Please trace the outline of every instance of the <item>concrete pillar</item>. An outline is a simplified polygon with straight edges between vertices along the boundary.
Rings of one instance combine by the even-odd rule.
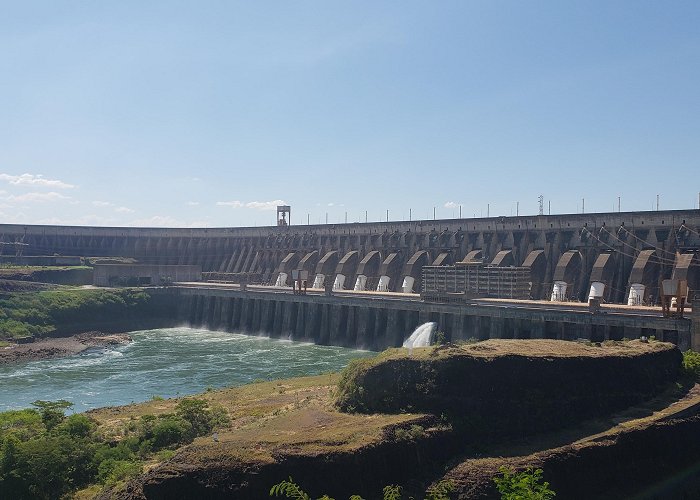
[[[291,336],[292,339],[297,340],[303,338],[307,335],[306,330],[307,311],[309,304],[304,303],[300,303],[298,309],[297,308],[296,320]]]
[[[283,338],[288,338],[292,336],[292,331],[296,323],[297,311],[301,304],[297,302],[285,302],[283,310],[283,318],[281,331],[280,333]]]
[[[451,338],[451,341],[456,342],[454,341],[466,340],[465,321],[465,316],[461,314],[455,314],[453,321],[453,326]]]
[[[235,298],[233,304],[233,309],[231,321],[231,331],[237,331],[241,329],[241,319],[242,307],[245,299],[241,298]]]
[[[213,321],[213,314],[214,308],[215,298],[210,296],[205,296],[204,300],[204,304],[202,320],[202,326],[206,328],[211,328]]]
[[[356,344],[358,348],[370,348],[372,343],[375,319],[374,318],[374,310],[367,307],[358,307],[357,326],[357,337]]]
[[[251,326],[252,322],[253,308],[252,299],[244,298],[242,301],[240,309],[241,313],[240,327],[239,327],[242,332],[251,332]]]
[[[657,341],[664,341],[664,330],[662,329],[656,329],[654,335]]]
[[[330,329],[329,334],[329,342],[331,345],[344,346],[349,347],[347,340],[345,337],[345,325],[347,320],[348,308],[347,306],[337,305],[331,306],[331,307]]]
[[[490,319],[489,338],[494,338],[499,339],[503,338],[504,332],[504,319],[499,317],[491,317]]]
[[[218,330],[221,322],[222,297],[212,297],[212,301],[213,303],[211,307],[212,311],[211,318],[209,324],[209,328],[212,330]]]
[[[275,316],[278,305],[277,301],[265,300],[255,300],[256,303],[254,307],[254,320],[253,331],[266,334],[273,333]]]
[[[231,319],[233,307],[233,303],[234,299],[230,298],[222,298],[222,303],[220,319],[220,328],[221,328],[227,331],[231,331]]]
[[[389,347],[400,347],[403,341],[402,336],[402,329],[399,323],[400,317],[400,311],[396,309],[392,309],[387,312],[386,332],[381,339],[382,349]]]
[[[307,334],[312,341],[317,342],[320,337],[320,330],[322,310],[321,304],[315,303],[310,303],[307,308],[306,315]]]
[[[578,331],[578,338],[582,338],[590,340],[592,340],[592,331],[593,329],[591,324],[583,324],[581,325],[577,325],[579,326]]]
[[[357,347],[357,321],[358,307],[348,307],[347,318],[345,325],[345,337],[348,347]]]
[[[523,338],[522,337],[521,319],[511,319],[507,321],[507,330],[503,333],[508,338],[519,339]]]
[[[321,345],[329,345],[330,336],[331,320],[331,308],[330,304],[321,304],[321,312],[320,333],[318,338],[317,343]]]
[[[641,337],[642,333],[641,334],[641,329],[637,327],[625,326],[623,329],[623,334],[624,338],[631,339],[636,339]]]
[[[197,327],[201,327],[203,322],[203,318],[206,299],[206,296],[197,296],[197,302],[195,310],[195,319],[194,323]]]
[[[429,311],[422,309],[419,312],[419,325],[423,324],[430,321],[430,315]]]
[[[283,316],[286,303],[281,301],[275,301],[273,304],[274,309],[274,313],[271,327],[268,331],[264,330],[262,331],[268,333],[270,337],[279,338],[281,335],[284,320]]]
[[[386,343],[387,319],[387,309],[375,309],[375,320],[373,342],[368,346],[372,350],[383,350],[387,344]]]
[[[531,339],[542,339],[546,338],[545,331],[546,333],[546,322],[542,319],[531,319]]]
[[[490,317],[472,316],[474,328],[469,338],[473,337],[479,340],[485,340],[490,338]]]
[[[183,323],[191,323],[191,317],[193,306],[193,297],[189,295],[179,297],[178,320]]]
[[[557,321],[555,329],[556,335],[556,339],[561,340],[574,340],[576,337],[570,324],[561,321]]]

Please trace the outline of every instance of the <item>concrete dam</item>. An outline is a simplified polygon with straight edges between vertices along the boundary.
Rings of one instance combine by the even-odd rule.
[[[212,228],[190,229],[82,227],[0,224],[0,252],[25,256],[54,255],[90,257],[129,257],[143,264],[195,264],[201,266],[205,280],[289,285],[292,271],[305,270],[316,289],[332,285],[334,289],[421,292],[422,267],[477,262],[493,267],[521,267],[528,271],[528,298],[535,300],[562,300],[585,301],[592,293],[609,303],[649,304],[658,303],[660,280],[670,278],[687,280],[690,290],[700,290],[700,210],[527,216],[460,219],[246,228]]]
[[[595,341],[652,336],[678,344],[681,348],[700,347],[700,317],[697,302],[688,318],[664,317],[658,307],[645,307],[658,303],[661,280],[672,278],[687,281],[691,303],[700,287],[700,210],[511,217],[246,228],[206,228],[196,229],[73,227],[28,225],[0,225],[0,248],[8,259],[30,262],[34,256],[134,259],[143,266],[200,266],[204,282],[179,285],[153,291],[174,296],[180,322],[196,326],[376,350],[399,345],[416,326],[434,320],[450,340],[513,338],[589,339]],[[467,303],[428,299],[423,279],[435,279],[451,269],[463,271],[467,281],[472,274],[492,288],[515,284],[526,300],[501,302],[477,298]],[[303,270],[311,289],[307,295],[291,294],[291,277]],[[605,305],[593,314],[586,305],[593,296]]]

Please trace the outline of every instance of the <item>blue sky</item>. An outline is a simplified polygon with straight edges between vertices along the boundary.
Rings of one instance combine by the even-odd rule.
[[[274,224],[277,203],[292,205],[292,223],[338,222],[364,220],[405,219],[441,217],[466,216],[509,215],[537,214],[539,193],[556,213],[576,213],[584,197],[586,212],[616,210],[619,195],[622,210],[652,210],[659,193],[661,209],[697,208],[700,178],[700,2],[594,1],[420,1],[319,1],[86,2],[3,2],[0,20],[0,222],[156,226],[245,226]]]

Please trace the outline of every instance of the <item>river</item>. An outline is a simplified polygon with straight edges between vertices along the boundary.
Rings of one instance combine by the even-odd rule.
[[[331,346],[324,346],[230,333],[187,328],[170,328],[132,332],[133,343],[103,348],[93,348],[71,357],[0,366],[0,411],[30,407],[32,401],[65,399],[73,403],[73,410],[77,412],[99,407],[121,405],[148,400],[154,397],[173,397],[203,392],[209,388],[241,385],[255,381],[310,375],[340,370],[354,358],[371,356],[376,353]]]

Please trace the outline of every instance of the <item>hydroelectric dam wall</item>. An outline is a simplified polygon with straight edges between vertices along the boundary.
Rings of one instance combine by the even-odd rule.
[[[146,264],[198,264],[204,272],[229,274],[247,273],[260,283],[274,283],[279,274],[296,269],[306,270],[320,283],[343,279],[340,288],[352,289],[358,276],[365,276],[367,289],[374,289],[379,282],[385,291],[400,291],[407,281],[415,293],[419,291],[422,266],[478,261],[495,266],[522,266],[530,269],[532,277],[531,299],[559,298],[584,301],[593,287],[610,303],[653,303],[658,301],[658,280],[673,277],[687,280],[692,291],[700,289],[698,250],[700,246],[700,210],[669,211],[527,216],[392,222],[286,226],[282,227],[177,229],[173,228],[125,228],[0,224],[0,252],[19,255],[54,255],[90,257],[130,257]]]
[[[676,343],[683,351],[691,346],[691,322],[687,319],[664,318],[657,315],[613,309],[600,314],[591,314],[586,307],[538,307],[534,305],[515,307],[510,304],[485,303],[468,305],[426,303],[416,299],[305,295],[280,292],[241,290],[230,288],[174,287],[156,292],[172,294],[178,303],[179,323],[215,330],[231,331],[331,345],[377,350],[400,346],[417,326],[433,320],[450,341],[495,338],[543,338],[573,340],[582,338],[597,341],[636,338],[645,335]]]

